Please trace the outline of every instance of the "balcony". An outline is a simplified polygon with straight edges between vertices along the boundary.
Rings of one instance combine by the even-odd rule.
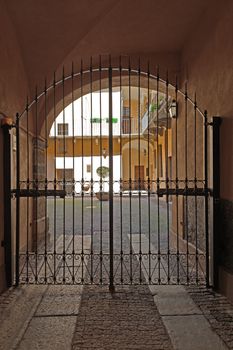
[[[167,102],[165,98],[164,97],[161,101],[160,99],[158,106],[156,101],[154,100],[153,99],[149,107],[149,111],[147,110],[143,116],[142,118],[141,125],[141,133],[144,134],[147,130],[148,132],[148,127],[154,129],[152,128],[157,128],[157,126],[161,127],[162,126],[166,126],[167,122],[167,118],[171,119],[170,118],[167,113],[167,107],[170,103],[170,99],[169,98]]]

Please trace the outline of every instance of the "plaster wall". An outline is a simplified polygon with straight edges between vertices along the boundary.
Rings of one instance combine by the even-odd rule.
[[[233,200],[233,185],[231,180],[233,171],[233,162],[229,162],[230,157],[232,161],[233,145],[232,139],[233,123],[233,99],[232,99],[233,85],[233,5],[232,1],[225,1],[223,7],[220,2],[218,7],[209,7],[207,11],[200,20],[200,25],[194,28],[193,34],[189,39],[183,50],[182,59],[182,83],[188,82],[189,91],[193,96],[196,91],[197,95],[198,104],[201,109],[207,109],[209,117],[220,116],[224,119],[221,128],[221,198]]]
[[[187,81],[189,92],[194,95],[197,91],[197,96],[198,104],[201,109],[207,109],[209,117],[216,116],[222,116],[222,123],[220,131],[220,183],[221,213],[220,252],[220,289],[233,300],[232,294],[229,291],[233,280],[232,250],[228,248],[233,246],[233,185],[232,181],[233,167],[233,143],[232,139],[233,129],[233,101],[232,97],[233,89],[233,1],[224,1],[224,5],[220,2],[212,7],[210,6],[200,19],[200,23],[194,29],[192,34],[183,49],[181,60],[182,72],[182,86]]]
[[[0,8],[1,6],[0,17],[1,26],[0,37],[0,45],[1,49],[0,62],[0,113],[3,113],[8,116],[14,118],[17,111],[21,111],[23,105],[25,101],[25,97],[27,94],[27,81],[21,56],[20,48],[18,45],[16,35],[13,28],[2,0],[0,0]],[[0,151],[0,230],[0,243],[4,238],[3,215],[4,215],[3,200],[3,188],[4,184],[3,179],[3,155]],[[0,292],[5,288],[4,261],[4,249],[0,244]],[[0,128],[0,149],[3,150],[3,134]]]

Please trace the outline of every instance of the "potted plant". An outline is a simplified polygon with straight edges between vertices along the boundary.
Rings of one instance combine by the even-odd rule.
[[[109,168],[105,166],[101,166],[97,168],[96,172],[97,174],[100,178],[100,191],[95,193],[97,198],[102,201],[106,201],[109,200],[109,193],[108,191],[104,191],[103,180],[109,176]]]
[[[152,113],[154,113],[157,109],[157,104],[153,102],[152,102],[149,107],[149,111]]]

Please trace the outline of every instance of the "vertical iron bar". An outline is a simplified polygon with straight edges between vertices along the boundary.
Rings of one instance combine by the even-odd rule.
[[[27,158],[27,189],[29,192],[30,186],[30,181],[29,162],[29,124],[28,105],[28,98],[27,96],[26,111],[26,117],[27,139],[27,152],[26,150]],[[27,200],[27,205],[26,203],[27,209],[27,236],[26,241],[27,239],[26,248],[26,261],[27,259],[26,268],[26,281],[28,284],[29,280],[29,197],[27,197],[26,202]]]
[[[156,144],[157,151],[157,155],[156,160],[157,158],[157,207],[158,227],[158,284],[161,284],[161,261],[160,232],[160,201],[158,193],[159,193],[160,187],[160,171],[163,169],[160,169],[160,159],[159,140],[159,84],[160,80],[159,75],[159,65],[157,68],[157,73],[156,88],[157,92],[156,97],[156,102],[157,106],[156,111],[156,117],[157,137],[157,146]]]
[[[4,190],[4,242],[5,264],[5,268],[6,282],[8,288],[12,285],[12,249],[11,244],[12,246],[11,233],[12,235],[11,228],[11,134],[10,132],[12,125],[6,123],[2,125],[3,133],[3,164],[4,164],[3,168]]]
[[[208,115],[206,110],[204,113],[204,170],[205,190],[205,233],[206,243],[205,241],[206,249],[206,286],[209,287],[209,220],[208,222],[209,216],[209,209],[208,202],[209,198],[208,193]]]
[[[139,255],[140,275],[140,285],[142,282],[142,236],[141,213],[141,160],[140,156],[141,148],[141,118],[141,105],[140,96],[141,92],[140,88],[141,82],[140,77],[141,79],[141,70],[140,59],[139,57],[138,68],[138,167],[139,175],[138,179],[139,197],[139,201],[138,205],[139,205],[138,209],[139,219]],[[150,246],[149,248],[149,257],[150,255]]]
[[[91,56],[90,65],[90,92],[91,96],[90,107],[91,129],[91,283],[93,283],[93,277],[94,279],[93,272],[93,258],[94,260],[93,251],[93,244],[94,234],[93,230],[94,230],[93,211],[93,163],[93,121],[92,123],[93,115],[93,105],[92,94],[93,90],[92,81],[93,77],[92,76],[92,58]]]
[[[111,55],[109,58],[109,245],[110,263],[109,288],[110,292],[114,292],[114,269],[113,271],[114,265],[114,244],[113,239],[114,241],[113,230],[113,141],[112,112],[112,108],[113,110],[112,101],[112,76]]]
[[[35,172],[36,170],[35,179],[35,184],[36,192],[38,191],[39,187],[38,170],[39,172],[38,157],[38,111],[38,101],[37,88],[36,86],[35,99],[35,109],[36,107],[35,116],[35,120],[36,118],[35,125],[36,142],[35,145],[36,148],[35,153]],[[38,197],[37,195],[35,199],[36,205],[36,211],[35,215],[36,225],[36,229],[35,254],[35,281],[37,284],[38,280]]]
[[[122,128],[123,126],[122,115],[122,72],[121,55],[119,58],[119,64],[120,84],[120,242],[120,252],[121,258],[120,256],[121,266],[121,283],[125,282],[124,281],[123,274],[123,224],[122,220],[123,214],[123,206],[122,198],[123,200],[123,195],[122,190],[123,192],[122,172]]]
[[[64,193],[66,190],[66,158],[65,154],[66,150],[65,129],[65,80],[65,76],[64,67],[63,65],[62,78],[62,103],[63,129],[63,187]],[[66,254],[65,230],[66,224],[65,222],[66,218],[66,210],[65,212],[66,204],[66,196],[64,196],[63,201],[63,254],[62,252],[63,256],[62,258],[63,262],[63,283],[65,283],[66,277],[65,278],[66,272],[65,274]]]
[[[149,245],[148,249],[149,257],[149,283],[151,280],[151,232],[151,222],[150,218],[151,210],[151,198],[150,200],[151,194],[151,183],[150,175],[151,177],[150,170],[150,121],[151,117],[150,112],[150,104],[152,96],[150,94],[150,66],[148,61],[147,79],[148,107],[148,121],[147,140],[147,149],[148,147],[147,154],[147,181],[148,201],[148,231],[149,239],[148,243]]]
[[[56,76],[54,71],[53,88],[53,110],[54,130],[54,189],[55,193],[54,196],[54,225],[53,240],[54,240],[53,244],[53,248],[54,252],[53,251],[54,264],[54,268],[53,274],[54,285],[56,282],[56,214],[57,210],[56,195],[57,184],[56,167],[57,144],[57,136],[56,138],[57,133],[56,112]]]
[[[17,287],[19,284],[19,257],[20,237],[20,140],[19,119],[19,115],[17,112],[16,117],[16,189],[17,187],[16,196],[16,247],[15,245],[16,250],[15,252],[16,258],[15,262],[16,276],[15,281]]]
[[[175,124],[175,151],[176,155],[175,168],[176,178],[175,182],[177,194],[176,195],[176,244],[177,264],[177,282],[179,285],[180,281],[180,260],[179,241],[179,199],[178,195],[179,185],[179,177],[178,168],[179,170],[178,163],[178,115],[176,115]],[[177,76],[176,79],[175,95],[176,107],[177,105],[178,89],[178,85]],[[177,110],[176,113],[178,112]]]
[[[45,228],[44,237],[45,241],[44,254],[45,272],[45,276],[44,277],[45,283],[47,283],[47,226],[48,222],[47,217],[47,203],[48,197],[47,199],[48,180],[47,176],[48,162],[47,158],[48,156],[48,133],[47,114],[47,83],[45,78],[44,98],[45,100],[44,99],[45,104],[44,104],[45,124]]]
[[[186,264],[187,264],[186,269],[187,277],[186,275],[187,280],[187,284],[189,284],[189,239],[188,234],[189,236],[188,219],[188,198],[187,194],[188,186],[188,100],[187,85],[187,81],[185,84],[185,126],[184,130],[185,134],[185,193],[186,191],[185,198],[185,217],[186,247]]]
[[[196,111],[197,109],[196,94],[195,92],[194,103],[194,182],[195,194],[194,198],[195,214],[195,245],[196,245],[195,250],[195,254],[196,274],[196,281],[197,285],[199,281],[198,275],[199,273],[199,269],[198,265],[199,263],[198,250],[198,231],[197,226],[198,222],[197,209],[197,139],[197,115]]]
[[[100,146],[99,144],[100,150],[100,167],[102,168],[103,161],[102,160],[102,154],[103,150],[102,137],[102,91],[101,93],[102,87],[102,81],[101,83],[102,75],[102,67],[101,56],[100,54],[99,61],[99,84],[100,92],[99,96],[100,102]],[[102,222],[103,210],[103,204],[101,199],[100,204],[100,284],[104,283],[103,282],[103,234],[102,229],[103,231],[103,224],[102,226],[103,220]],[[100,190],[101,194],[103,190],[103,186],[102,177],[100,177]]]
[[[73,285],[75,282],[75,146],[74,129],[75,125],[74,124],[74,65],[72,61],[71,74],[71,85],[72,93],[71,91],[72,103],[72,164],[73,168],[72,195],[72,279]]]
[[[129,83],[129,197],[129,211],[130,211],[129,215],[129,219],[130,239],[130,282],[132,285],[133,281],[133,268],[132,261],[133,257],[132,238],[132,168],[131,170],[132,164],[132,158],[131,139],[132,133],[131,114],[131,67],[130,56],[129,59],[128,75]]]
[[[167,192],[166,197],[166,201],[167,221],[167,254],[168,264],[167,262],[168,268],[168,272],[167,279],[168,285],[170,282],[170,237],[169,232],[170,228],[169,215],[169,197],[168,193],[169,189],[169,175],[171,175],[167,172],[169,171],[168,166],[168,159],[169,155],[168,144],[168,138],[169,118],[168,99],[168,88],[169,82],[168,77],[168,73],[167,71],[166,84],[166,120],[165,149],[165,162],[166,182],[166,192]]]
[[[166,121],[165,140],[165,159],[166,187],[166,193],[167,191],[166,198],[167,220],[167,279],[168,285],[170,282],[170,246],[169,227],[169,197],[168,193],[169,187],[169,183],[168,164],[168,126],[169,128],[168,121],[169,116],[168,103],[168,73],[167,71],[166,86]]]
[[[82,173],[81,186],[82,206],[81,216],[82,224],[82,229],[81,236],[82,234],[82,239],[81,260],[82,264],[81,275],[81,282],[83,285],[84,281],[84,234],[84,145],[83,134],[84,130],[83,113],[83,62],[81,59],[81,68],[80,77],[81,101],[81,140],[82,160]]]

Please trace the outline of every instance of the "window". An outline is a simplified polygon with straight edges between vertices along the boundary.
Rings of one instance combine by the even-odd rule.
[[[162,149],[162,145],[159,145],[158,150],[158,171],[159,177],[163,177],[163,160],[162,156],[163,158]]]
[[[123,105],[123,118],[129,118],[130,114],[130,108],[128,107],[124,107]]]
[[[122,126],[122,133],[125,134],[129,134],[130,132],[130,108],[128,107],[124,107],[123,105],[123,117],[121,122]]]
[[[91,172],[91,165],[89,164],[87,164],[86,168],[86,172],[89,173]]]
[[[68,125],[69,127],[68,123],[62,123],[58,124],[58,135],[61,136],[68,136],[68,128],[69,130]]]

